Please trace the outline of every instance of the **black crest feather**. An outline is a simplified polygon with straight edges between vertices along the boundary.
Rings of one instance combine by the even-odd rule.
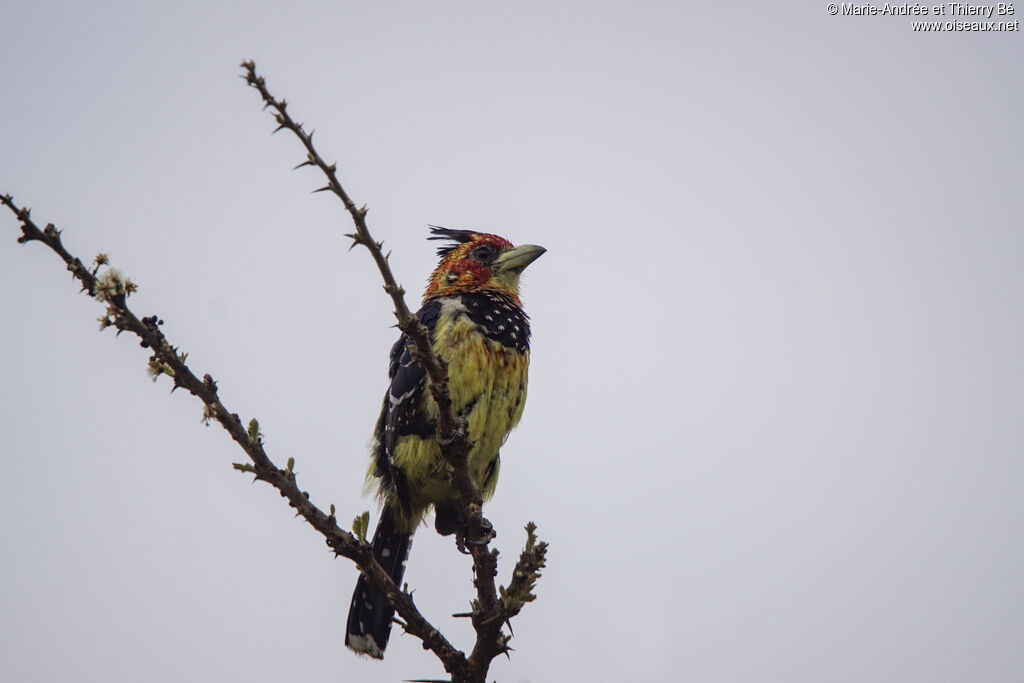
[[[439,226],[429,225],[431,235],[427,240],[452,240],[454,244],[438,247],[437,254],[442,257],[448,254],[460,245],[467,243],[473,240],[474,235],[479,234],[473,231],[451,229]]]

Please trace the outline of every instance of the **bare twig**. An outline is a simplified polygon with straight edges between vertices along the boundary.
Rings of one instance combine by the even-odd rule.
[[[208,373],[200,380],[185,363],[186,355],[170,344],[159,327],[164,323],[156,316],[137,318],[125,301],[137,287],[108,266],[105,254],[97,257],[91,270],[63,247],[59,231],[51,223],[41,230],[32,220],[28,209],[18,207],[9,195],[0,197],[21,223],[19,242],[41,241],[59,255],[87,293],[108,306],[100,325],[134,333],[140,338],[142,347],[152,349],[149,365],[154,377],[165,374],[204,403],[204,421],[216,420],[244,450],[252,463],[238,463],[234,467],[272,485],[312,527],[322,534],[333,553],[352,559],[389,601],[401,618],[395,620],[409,633],[420,639],[440,660],[454,683],[483,683],[493,657],[509,653],[508,639],[501,629],[533,598],[532,589],[545,563],[546,543],[536,541],[532,522],[527,527],[527,544],[515,567],[509,588],[495,588],[498,552],[489,548],[490,531],[482,515],[482,495],[468,471],[467,460],[472,447],[464,420],[454,413],[448,386],[447,363],[433,351],[427,328],[410,312],[404,301],[404,291],[392,274],[381,244],[372,238],[366,224],[366,206],[357,208],[338,180],[335,164],[327,164],[312,144],[313,131],[308,133],[288,115],[286,101],[274,99],[252,61],[242,62],[246,83],[258,90],[267,108],[272,109],[279,128],[294,132],[306,150],[306,159],[296,167],[315,166],[327,177],[327,184],[316,191],[332,191],[342,202],[355,224],[355,232],[346,236],[366,247],[377,265],[393,303],[399,328],[413,341],[413,359],[425,369],[437,410],[437,432],[442,451],[451,468],[451,479],[462,500],[473,561],[477,597],[470,615],[478,638],[469,659],[457,649],[417,610],[409,593],[400,589],[373,557],[371,547],[365,543],[366,519],[357,518],[357,538],[337,526],[333,505],[328,515],[310,502],[308,494],[298,487],[291,458],[285,469],[276,467],[264,450],[258,423],[253,419],[246,430],[237,414],[229,412],[219,399],[216,382]]]
[[[245,72],[243,77],[249,85],[258,90],[267,108],[272,108],[278,126],[274,132],[285,129],[295,134],[306,149],[307,159],[295,167],[316,166],[326,175],[327,183],[314,192],[329,191],[339,198],[351,216],[355,226],[355,232],[345,235],[353,240],[353,245],[363,245],[368,249],[378,268],[384,281],[384,289],[391,297],[399,328],[414,342],[416,349],[416,360],[426,371],[430,380],[433,397],[438,406],[438,434],[441,441],[450,443],[449,453],[459,450],[467,454],[471,447],[464,425],[454,413],[448,389],[447,363],[435,354],[430,343],[428,330],[410,311],[404,300],[405,290],[397,282],[389,266],[388,258],[382,251],[383,243],[374,240],[370,234],[365,219],[368,211],[365,205],[357,208],[338,180],[334,163],[328,164],[313,145],[313,131],[306,133],[302,125],[294,121],[288,112],[286,100],[277,100],[268,90],[264,78],[257,74],[254,62],[246,61],[241,65]],[[475,489],[475,484],[469,478],[467,484]]]
[[[92,272],[63,247],[60,231],[51,223],[41,230],[31,218],[30,209],[17,207],[10,195],[2,195],[0,201],[12,211],[21,223],[22,235],[17,239],[21,243],[40,241],[58,254],[88,294],[107,305],[103,326],[113,326],[120,332],[127,331],[139,336],[142,347],[151,349],[150,368],[154,375],[167,374],[173,379],[175,389],[181,386],[204,403],[204,419],[217,421],[246,453],[253,464],[236,465],[236,469],[254,474],[255,478],[273,486],[304,519],[326,539],[327,544],[335,554],[352,559],[377,587],[384,592],[403,620],[403,629],[423,641],[424,648],[433,651],[453,678],[463,674],[468,667],[464,653],[456,649],[416,608],[410,595],[394,583],[373,556],[370,547],[339,527],[333,515],[326,514],[311,502],[307,493],[299,489],[290,459],[287,469],[278,468],[266,454],[256,423],[247,431],[238,415],[229,411],[220,400],[216,382],[208,373],[200,380],[185,363],[185,355],[169,343],[159,326],[164,322],[156,316],[137,318],[125,301],[135,288],[134,284],[111,269],[99,273],[100,267],[106,264],[106,256],[98,257]]]
[[[287,102],[276,98],[269,92],[264,78],[257,73],[254,62],[246,61],[241,64],[246,82],[260,93],[265,108],[271,108],[278,126],[274,132],[284,129],[291,131],[300,141],[306,150],[306,160],[295,167],[316,166],[326,176],[327,184],[315,191],[330,191],[340,199],[354,222],[356,232],[346,235],[369,250],[384,280],[384,288],[392,299],[399,328],[414,342],[413,358],[426,370],[432,395],[438,408],[437,431],[443,454],[452,467],[451,479],[463,502],[474,566],[475,582],[478,594],[474,620],[479,637],[490,637],[490,631],[479,624],[492,623],[497,617],[497,594],[494,580],[497,570],[498,551],[488,548],[489,535],[484,532],[481,492],[469,473],[467,459],[472,447],[464,420],[455,415],[448,387],[447,363],[434,353],[427,328],[410,312],[404,301],[404,289],[397,284],[382,249],[382,244],[371,237],[366,222],[367,207],[357,208],[337,178],[335,163],[328,164],[314,146],[311,133],[306,133],[301,123],[296,123],[287,110]]]

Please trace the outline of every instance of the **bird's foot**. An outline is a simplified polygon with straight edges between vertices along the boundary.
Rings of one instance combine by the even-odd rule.
[[[476,546],[485,545],[495,538],[497,534],[492,525],[487,519],[481,517],[481,531],[479,539],[472,540],[468,538],[468,529],[464,528],[456,534],[456,544],[459,551],[464,554],[472,554],[468,546]]]

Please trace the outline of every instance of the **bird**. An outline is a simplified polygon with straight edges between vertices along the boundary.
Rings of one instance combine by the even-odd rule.
[[[437,253],[441,261],[430,276],[416,317],[429,331],[434,353],[448,363],[449,389],[456,416],[465,419],[472,447],[467,459],[469,472],[486,501],[494,494],[499,472],[499,450],[523,414],[527,390],[531,329],[519,297],[520,274],[547,250],[531,243],[518,246],[495,234],[430,226],[429,240],[444,240]],[[371,544],[374,556],[396,584],[400,587],[414,532],[433,508],[436,531],[442,535],[465,534],[459,495],[452,485],[437,436],[437,408],[429,389],[425,371],[414,361],[409,337],[403,333],[390,351],[389,384],[374,431],[366,488],[376,488],[383,507]],[[394,612],[383,594],[361,572],[354,590],[347,621],[345,645],[356,652],[382,660],[389,636]]]

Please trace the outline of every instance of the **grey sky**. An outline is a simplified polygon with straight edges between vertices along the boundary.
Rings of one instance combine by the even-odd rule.
[[[512,661],[496,660],[491,676],[499,681],[1018,682],[1024,674],[1024,556],[1021,165],[1021,33],[914,33],[909,18],[829,16],[825,2],[683,6],[678,3],[297,3],[31,3],[2,0],[0,188],[65,230],[65,245],[85,259],[102,250],[141,286],[134,310],[159,314],[196,371],[213,373],[230,408],[260,420],[275,459],[296,458],[301,484],[346,521],[375,503],[360,497],[368,440],[385,386],[392,317],[367,254],[346,251],[349,223],[314,172],[288,170],[303,158],[239,78],[238,62],[249,57],[307,125],[386,244],[413,305],[435,260],[425,225],[480,228],[549,249],[525,275],[524,301],[534,326],[530,396],[523,421],[506,446],[497,496],[485,512],[498,528],[504,581],[531,519],[552,548],[537,600],[516,621]],[[52,252],[17,245],[15,220],[0,218],[0,459],[0,680],[13,681],[394,680],[441,677],[441,668],[410,637],[394,636],[384,663],[358,659],[343,648],[344,618],[355,577],[266,485],[251,485],[229,466],[243,457],[221,430],[201,426],[199,402],[149,381],[137,342],[96,331],[100,307],[79,294]],[[419,606],[465,648],[470,625],[447,617],[471,598],[469,562],[426,529],[416,537],[407,577]]]

